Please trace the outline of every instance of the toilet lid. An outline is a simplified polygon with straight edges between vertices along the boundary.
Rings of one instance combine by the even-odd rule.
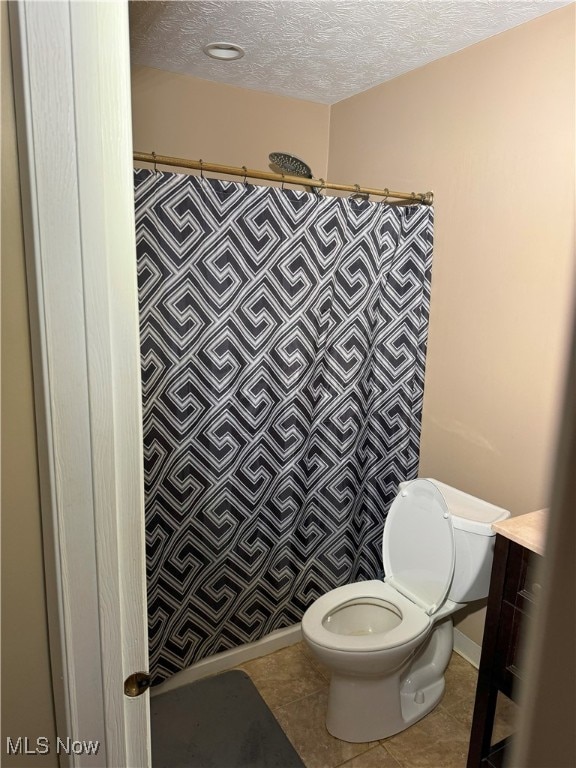
[[[455,557],[454,536],[450,512],[442,495],[432,481],[419,479],[408,484],[397,496],[392,504],[384,527],[383,540],[383,558],[385,573],[385,580],[401,593],[423,608],[430,615],[439,610],[447,595],[453,578]]]

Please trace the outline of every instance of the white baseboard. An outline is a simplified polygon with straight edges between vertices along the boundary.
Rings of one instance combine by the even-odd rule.
[[[454,636],[453,647],[455,651],[470,663],[477,669],[480,667],[481,646],[476,643],[458,629],[454,629]]]
[[[302,639],[301,625],[297,624],[276,631],[257,641],[209,657],[177,673],[168,680],[152,689],[151,695],[155,696],[186,685],[202,678],[236,667],[244,662],[252,660],[297,643]],[[454,650],[476,668],[479,668],[481,650],[481,646],[474,642],[458,629],[454,629]]]
[[[168,680],[153,688],[151,692],[152,697],[183,686],[200,679],[236,667],[245,662],[268,654],[299,642],[302,638],[300,623],[278,630],[257,641],[240,646],[214,655],[200,661],[177,673]]]

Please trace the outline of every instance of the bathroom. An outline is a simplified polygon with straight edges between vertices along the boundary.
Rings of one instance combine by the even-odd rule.
[[[519,514],[547,506],[571,311],[572,258],[571,159],[573,152],[573,120],[571,107],[573,6],[554,11],[333,105],[315,103],[135,66],[132,80],[134,149],[182,157],[266,169],[268,151],[285,149],[307,160],[317,177],[363,185],[413,191],[434,190],[436,215],[432,293],[419,475],[434,477]],[[463,614],[456,623],[457,639],[468,658],[478,654],[482,635],[483,610]]]
[[[562,378],[533,376],[534,359],[541,359],[544,371],[561,371],[568,330],[571,261],[569,223],[552,233],[539,212],[556,187],[569,184],[563,159],[570,149],[561,146],[561,128],[553,158],[537,149],[549,126],[569,125],[568,105],[549,86],[568,76],[567,61],[556,57],[557,70],[549,70],[534,53],[534,43],[570,34],[566,19],[571,9],[560,9],[330,105],[259,90],[237,87],[242,75],[233,72],[245,59],[219,64],[211,81],[211,60],[196,53],[191,67],[200,77],[168,71],[166,36],[155,41],[154,17],[134,12],[132,34],[132,95],[134,148],[138,151],[267,170],[269,151],[285,149],[306,160],[317,178],[376,187],[435,192],[435,220],[432,289],[419,476],[437,478],[517,514],[547,507],[549,460],[553,445]],[[476,604],[456,615],[455,646],[467,658],[479,663],[485,606]],[[241,43],[246,15],[239,11],[219,37]],[[555,270],[541,258],[541,242],[555,255]],[[527,412],[531,414],[530,431],[537,439],[524,439]],[[519,190],[538,189],[537,195],[519,200]]]

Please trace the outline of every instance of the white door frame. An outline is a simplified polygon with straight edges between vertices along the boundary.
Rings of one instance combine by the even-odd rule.
[[[20,0],[9,4],[32,338],[52,669],[59,738],[101,742],[97,756],[60,754],[60,762],[75,766],[150,766],[149,692],[132,699],[124,695],[123,681],[130,673],[148,670],[143,508],[143,469],[137,291],[133,197],[128,2],[39,2]]]

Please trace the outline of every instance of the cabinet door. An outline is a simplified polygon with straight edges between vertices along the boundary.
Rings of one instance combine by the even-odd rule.
[[[538,557],[515,542],[510,542],[504,587],[495,660],[495,672],[499,689],[509,697],[514,698],[521,675],[519,664],[519,657],[521,653],[521,638],[525,635],[527,620],[532,613],[537,599],[539,587],[535,580],[535,575]]]

